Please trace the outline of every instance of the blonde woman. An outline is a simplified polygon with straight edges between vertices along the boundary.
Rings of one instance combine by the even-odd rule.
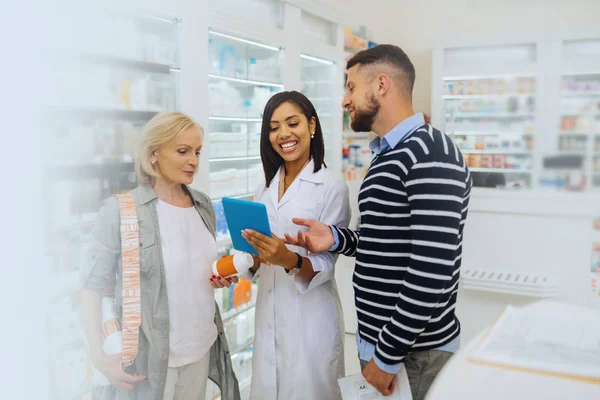
[[[92,236],[89,262],[82,268],[84,288],[82,294],[83,324],[90,345],[94,365],[116,388],[116,399],[164,400],[204,399],[209,376],[221,389],[223,399],[239,399],[238,383],[233,372],[227,344],[210,282],[212,262],[217,259],[217,247],[214,236],[215,218],[211,201],[206,195],[188,187],[197,171],[203,136],[203,129],[187,116],[177,111],[157,115],[147,124],[142,133],[136,163],[139,186],[131,192],[135,200],[139,222],[142,320],[139,337],[139,351],[134,364],[123,371],[120,364],[120,355],[110,356],[103,353],[101,331],[101,293],[121,271],[121,249],[119,203],[115,196],[108,199],[100,210]],[[120,290],[118,279],[116,291],[118,304]]]

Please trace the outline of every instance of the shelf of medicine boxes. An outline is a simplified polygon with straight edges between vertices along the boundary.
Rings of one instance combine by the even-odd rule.
[[[213,200],[219,200],[224,197],[249,198],[262,179],[262,166],[260,160],[260,136],[263,110],[266,103],[272,95],[283,90],[284,85],[281,81],[281,68],[283,64],[283,52],[281,48],[211,30],[209,32],[209,125],[208,133],[210,145],[209,167],[210,173],[210,195]]]
[[[82,91],[74,85],[60,89],[64,97],[79,105],[63,104],[46,107],[44,111],[54,117],[65,117],[71,119],[103,119],[133,121],[148,121],[160,112],[176,108],[176,95],[180,69],[173,59],[172,63],[154,62],[101,54],[65,52],[59,53],[54,57],[57,62],[73,67],[73,63],[83,64],[73,72],[72,80],[84,86],[90,82],[97,82],[97,88],[103,92],[96,91],[93,87]],[[105,104],[97,104],[81,105],[91,98],[104,98]],[[96,74],[104,69],[99,76],[107,80],[105,85],[100,83]]]
[[[445,131],[452,137],[457,146],[463,153],[472,172],[486,172],[531,175],[533,165],[533,141],[536,107],[536,79],[530,76],[506,77],[500,76],[480,77],[452,78],[448,77],[443,79],[443,93],[441,97],[444,103],[445,119]]]

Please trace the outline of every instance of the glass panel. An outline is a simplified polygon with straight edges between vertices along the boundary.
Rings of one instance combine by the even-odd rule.
[[[234,37],[225,33],[209,31],[209,124],[208,135],[210,142],[210,192],[213,199],[232,196],[249,197],[262,180],[262,167],[260,163],[260,136],[262,117],[265,105],[272,96],[283,89],[281,69],[283,64],[283,52],[277,47],[243,38]]]
[[[494,187],[531,187],[532,177],[535,115],[536,107],[535,101],[536,81],[533,77],[507,77],[490,78],[446,79],[444,83],[445,129],[453,137],[456,144],[462,151],[473,174],[473,178],[475,186]]]
[[[335,107],[340,105],[335,104],[335,100],[334,96],[336,87],[334,82],[336,65],[332,61],[318,59],[305,55],[301,55],[301,75],[302,93],[308,97],[314,105],[323,131],[325,146],[325,162],[333,166],[333,161],[339,157],[339,154],[334,154],[332,149],[337,149],[334,142],[338,136],[334,135],[333,130],[333,118]]]
[[[228,77],[262,81],[270,83],[281,83],[281,69],[283,53],[277,47],[264,44],[245,39],[235,37],[219,32],[211,31],[209,37],[209,58],[210,62],[209,69],[210,73],[221,76]]]

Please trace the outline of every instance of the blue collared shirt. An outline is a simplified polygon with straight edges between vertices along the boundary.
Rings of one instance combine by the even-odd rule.
[[[377,137],[369,143],[369,148],[377,155],[383,154],[396,147],[397,144],[405,140],[421,126],[425,123],[424,117],[422,113],[418,113],[406,119],[396,126],[382,138]],[[359,355],[361,360],[368,361],[374,359],[379,368],[385,372],[395,374],[399,372],[402,364],[390,365],[384,363],[376,357],[376,346],[373,344],[362,339],[357,332],[356,338]],[[449,343],[436,349],[437,350],[446,351],[454,353],[460,348],[460,336]],[[336,248],[339,244],[339,238],[336,231],[332,230],[334,235],[335,243],[331,249]]]
[[[381,138],[378,137],[370,142],[369,147],[376,155],[382,154],[396,147],[397,144],[403,141],[411,135],[414,131],[425,123],[424,117],[422,113],[417,113],[404,120],[396,126],[389,132]]]

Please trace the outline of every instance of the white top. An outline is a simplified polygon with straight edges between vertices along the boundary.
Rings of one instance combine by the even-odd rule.
[[[170,329],[170,350],[169,367],[179,367],[199,361],[207,354],[217,337],[217,330],[214,320],[215,309],[214,292],[209,282],[212,271],[212,264],[217,258],[217,245],[215,239],[210,233],[195,208],[180,208],[158,200],[157,209],[168,294]]]

